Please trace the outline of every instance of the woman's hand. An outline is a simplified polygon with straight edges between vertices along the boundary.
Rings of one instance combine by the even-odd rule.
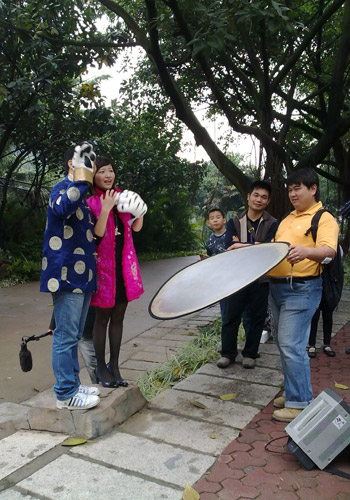
[[[109,213],[112,209],[118,202],[116,198],[116,196],[117,192],[113,189],[105,191],[105,195],[100,195],[101,203],[101,211],[103,211],[107,213]]]

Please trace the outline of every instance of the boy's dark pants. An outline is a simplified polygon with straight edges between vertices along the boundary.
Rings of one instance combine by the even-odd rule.
[[[238,354],[237,347],[237,338],[239,326],[243,315],[243,322],[246,338],[245,346],[241,356],[254,359],[258,357],[258,351],[262,333],[266,317],[268,304],[269,286],[268,282],[262,283],[256,281],[238,292],[220,301],[222,321],[222,345],[221,356],[234,360]]]

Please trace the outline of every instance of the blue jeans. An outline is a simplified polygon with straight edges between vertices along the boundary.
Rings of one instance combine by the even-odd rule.
[[[67,292],[69,291],[59,291],[52,294],[56,327],[54,331],[52,349],[52,362],[53,370],[56,380],[54,387],[54,391],[58,400],[64,400],[73,396],[77,393],[80,383],[79,379],[78,342],[82,335],[85,323],[87,313],[91,298],[91,293],[86,294]]]
[[[284,393],[286,398],[285,407],[303,409],[313,400],[309,359],[306,351],[310,330],[311,320],[320,303],[322,292],[322,279],[320,278],[304,281],[303,283],[293,282],[292,289],[289,283],[270,283],[270,290],[269,301],[276,330],[276,342],[279,348],[284,378]]]

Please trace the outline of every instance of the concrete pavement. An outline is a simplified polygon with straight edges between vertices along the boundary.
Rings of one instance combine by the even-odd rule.
[[[65,447],[61,444],[68,434],[28,430],[10,433],[0,441],[0,500],[34,499],[71,500],[107,499],[113,496],[118,500],[180,500],[187,481],[199,491],[201,500],[229,500],[253,498],[260,499],[294,500],[320,498],[324,500],[350,500],[350,481],[317,470],[305,471],[292,454],[282,455],[266,451],[264,446],[270,439],[284,434],[284,424],[271,421],[272,406],[271,401],[280,390],[282,377],[277,349],[271,340],[260,348],[261,355],[256,370],[244,370],[239,362],[224,370],[218,369],[214,363],[206,365],[173,388],[161,393],[144,408],[108,434],[76,447]],[[156,366],[192,338],[188,333],[211,320],[220,311],[217,306],[179,320],[157,323],[123,345],[123,373],[130,381],[143,371]],[[346,290],[335,318],[334,333],[341,329],[332,342],[337,353],[336,358],[327,358],[322,352],[311,363],[315,396],[327,386],[349,402],[348,391],[334,388],[334,381],[349,385],[349,358],[343,350],[350,342],[350,327],[341,328],[349,319],[350,291]],[[123,406],[124,388],[111,391],[122,399],[118,406]],[[234,394],[233,400],[223,401],[219,395]],[[27,406],[24,400],[19,407]]]
[[[0,402],[5,401],[19,403],[52,386],[54,381],[51,365],[51,348],[52,342],[50,337],[44,338],[37,342],[28,342],[28,347],[32,354],[33,362],[33,370],[24,374],[20,368],[18,356],[22,336],[29,336],[42,333],[47,331],[52,313],[52,299],[50,294],[39,292],[39,282],[33,282],[8,288],[0,288],[0,339],[1,343],[0,366]],[[124,323],[123,343],[127,342],[158,323],[160,322],[151,317],[148,312],[148,304],[161,285],[174,273],[197,260],[197,256],[189,256],[141,263],[140,267],[144,284],[145,292],[139,299],[132,302],[128,305]]]

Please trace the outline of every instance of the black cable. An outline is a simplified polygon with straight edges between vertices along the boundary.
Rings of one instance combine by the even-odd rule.
[[[275,441],[282,439],[288,438],[290,437],[286,434],[287,435],[282,436],[272,439],[267,443],[266,443],[264,447],[266,451],[268,451],[272,453],[275,453],[281,455],[286,454],[290,454],[289,452],[285,452],[275,451],[268,448],[269,445]],[[283,446],[285,447],[287,443]]]

